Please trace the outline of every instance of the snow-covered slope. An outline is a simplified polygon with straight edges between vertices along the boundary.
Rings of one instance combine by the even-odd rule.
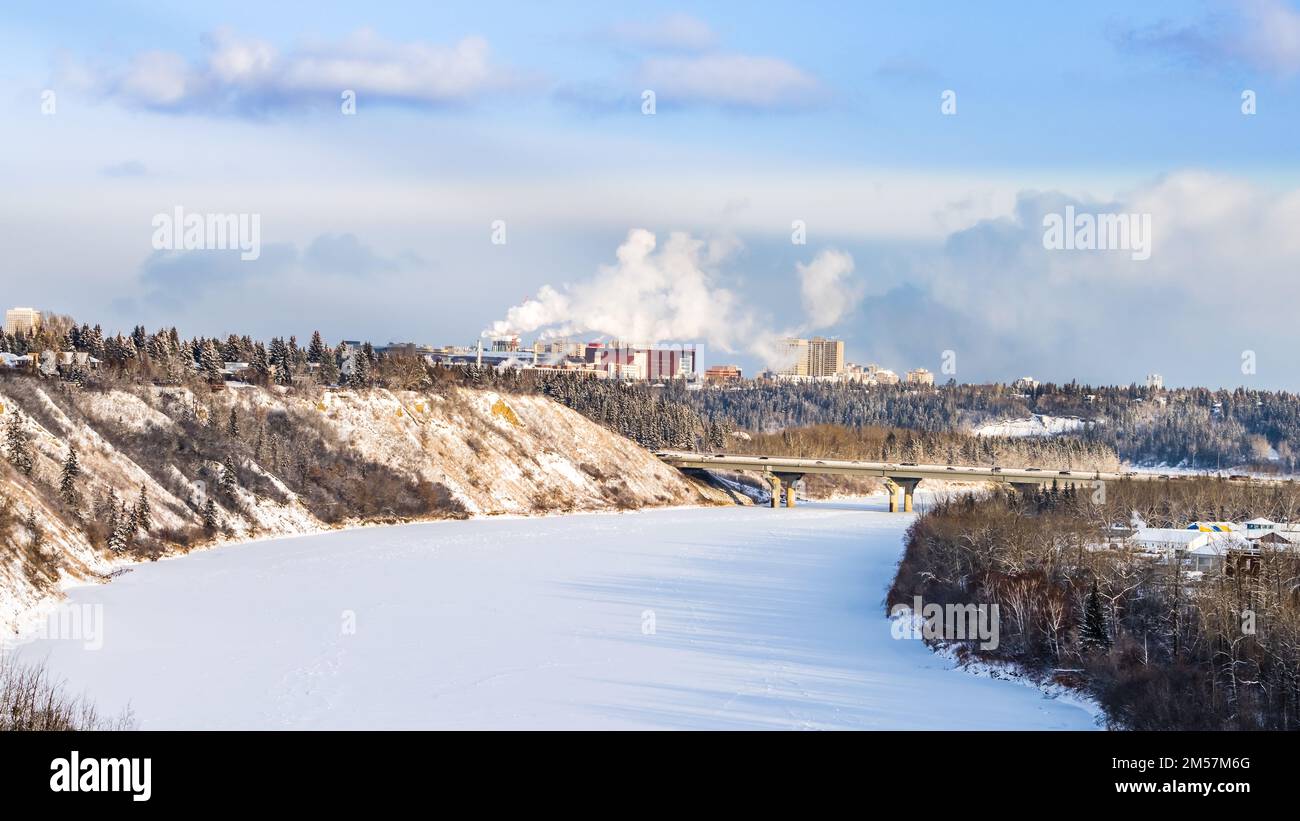
[[[1083,430],[1088,423],[1084,420],[1076,417],[1055,417],[1047,415],[1034,415],[1025,419],[1009,419],[986,423],[974,428],[974,435],[986,437],[1036,437],[1051,436]]]
[[[470,515],[560,513],[732,501],[725,493],[693,482],[628,440],[543,397],[461,389],[426,394],[380,390],[305,393],[251,388],[198,395],[180,387],[84,391],[29,379],[0,381],[0,427],[21,409],[35,465],[29,478],[0,460],[0,496],[10,501],[8,520],[0,519],[0,635],[12,632],[24,614],[58,596],[60,586],[98,577],[122,559],[106,552],[102,533],[95,534],[96,499],[111,491],[128,504],[145,488],[154,520],[146,546],[154,556],[174,552],[177,542],[240,541],[258,537],[308,533],[355,524]],[[60,468],[70,446],[76,447],[82,471],[79,504],[69,507],[58,496]],[[220,531],[209,539],[203,531],[202,500],[215,498]],[[231,493],[217,492],[226,458],[236,465],[241,480]],[[38,525],[38,540],[21,524],[30,518]],[[233,435],[228,428],[232,408],[239,424]],[[404,495],[402,507],[386,496]],[[315,490],[328,484],[332,496]]]

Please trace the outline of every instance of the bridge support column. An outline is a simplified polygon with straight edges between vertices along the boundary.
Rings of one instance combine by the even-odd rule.
[[[885,477],[884,481],[887,491],[889,499],[889,505],[888,509],[890,513],[898,512],[898,493],[902,488],[891,478]]]
[[[778,475],[769,473],[765,477],[769,484],[771,491],[771,499],[770,506],[774,509],[780,507],[782,481]]]
[[[786,507],[793,508],[796,506],[796,485],[803,478],[802,474],[781,473],[776,475],[783,484],[785,488],[786,500]]]
[[[914,492],[921,480],[919,479],[911,479],[907,480],[900,480],[904,490],[904,512],[908,513],[913,512],[913,498]]]
[[[891,495],[890,512],[897,512],[897,498],[898,490],[902,492],[903,499],[902,508],[903,512],[908,513],[913,512],[913,499],[914,491],[922,479],[916,478],[901,478],[891,477],[886,480],[891,487]]]

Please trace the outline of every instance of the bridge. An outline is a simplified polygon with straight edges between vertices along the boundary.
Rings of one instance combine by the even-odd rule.
[[[1042,486],[1052,484],[1096,487],[1098,483],[1126,480],[1145,481],[1166,481],[1180,479],[1180,475],[1131,472],[1118,473],[1083,470],[1062,470],[1026,467],[932,465],[903,462],[898,463],[753,455],[712,454],[677,451],[658,451],[655,455],[666,463],[683,470],[714,470],[756,472],[761,474],[772,490],[771,507],[779,507],[784,486],[786,507],[795,507],[793,486],[807,474],[840,474],[883,478],[890,493],[889,512],[899,512],[899,494],[902,493],[902,512],[912,512],[914,490],[926,478],[963,482],[1002,482],[1024,492],[1033,492]],[[1275,483],[1279,480],[1255,479],[1240,474],[1224,477],[1233,481]]]

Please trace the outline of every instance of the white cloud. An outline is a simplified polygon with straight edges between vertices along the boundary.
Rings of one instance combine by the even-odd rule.
[[[1244,4],[1243,13],[1246,23],[1239,45],[1244,55],[1255,64],[1280,74],[1290,75],[1300,71],[1300,13],[1280,0],[1251,0]]]
[[[169,107],[183,102],[191,91],[193,82],[196,78],[182,58],[173,52],[147,51],[133,57],[128,67],[117,82],[117,91],[146,106]]]
[[[1241,0],[1224,13],[1218,13],[1197,21],[1180,24],[1167,20],[1142,28],[1130,27],[1121,31],[1119,39],[1122,45],[1142,51],[1163,52],[1181,60],[1210,65],[1233,64],[1288,77],[1300,72],[1300,12],[1283,0]]]
[[[1194,374],[1196,366],[1213,369],[1217,379],[1234,368],[1242,349],[1282,352],[1292,347],[1290,326],[1277,314],[1277,306],[1300,302],[1300,284],[1294,274],[1300,241],[1293,227],[1300,219],[1300,190],[1280,191],[1221,175],[1185,170],[1100,202],[1055,192],[1022,191],[1014,216],[985,221],[950,236],[942,257],[918,261],[909,280],[928,300],[1024,357],[1036,352],[1053,361],[1058,375],[1078,376],[1125,373],[1136,379],[1148,370]],[[1153,239],[1150,259],[1138,262],[1126,251],[1045,250],[1043,246],[1043,215],[1062,212],[1070,204],[1080,213],[1150,214]],[[1270,375],[1275,385],[1281,372]]]
[[[647,60],[641,65],[640,79],[645,87],[655,91],[660,105],[700,103],[743,108],[800,108],[814,105],[823,99],[824,89],[816,78],[785,60],[771,57],[736,54],[707,54],[695,56],[656,57]]]
[[[244,112],[304,104],[309,101],[336,106],[343,89],[355,91],[362,106],[369,100],[433,105],[464,102],[485,94],[517,86],[520,78],[493,63],[487,41],[480,37],[466,37],[449,45],[420,42],[402,43],[390,41],[365,28],[337,43],[309,43],[285,54],[266,41],[245,37],[225,28],[203,37],[204,56],[194,63],[173,52],[150,51],[135,55],[124,69],[104,72],[99,85],[104,92],[130,104],[166,110],[201,110],[207,113]]]
[[[716,44],[717,36],[709,24],[688,14],[675,13],[650,22],[625,22],[616,24],[610,28],[608,34],[617,41],[644,48],[675,51],[701,51],[711,48]]]

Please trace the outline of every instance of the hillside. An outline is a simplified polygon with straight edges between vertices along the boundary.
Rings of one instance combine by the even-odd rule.
[[[0,420],[6,457],[12,455],[14,428],[30,458],[30,473],[18,458],[0,462],[0,635],[11,634],[25,614],[58,597],[61,585],[101,578],[117,564],[168,555],[200,545],[317,531],[360,524],[488,515],[636,509],[649,506],[731,502],[731,498],[667,468],[644,449],[543,396],[451,387],[432,392],[252,388],[197,393],[184,387],[79,388],[55,381],[13,378],[0,381]],[[62,481],[70,446],[76,451],[79,470],[70,485]],[[138,517],[146,520],[138,529],[125,525]],[[148,515],[139,514],[142,492]]]

